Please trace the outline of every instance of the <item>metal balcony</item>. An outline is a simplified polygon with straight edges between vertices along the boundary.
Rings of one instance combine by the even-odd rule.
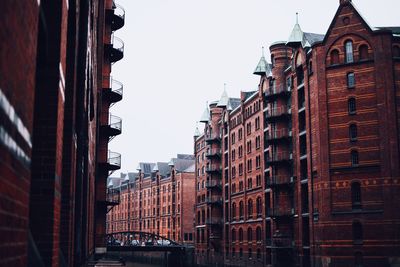
[[[118,102],[122,100],[123,92],[123,84],[120,82],[114,79],[110,76],[104,76],[103,79],[103,95],[104,99],[108,100],[111,104]]]
[[[110,141],[114,136],[121,134],[122,130],[122,119],[119,117],[109,114],[109,118],[108,123],[107,125],[102,125],[100,129],[104,134],[110,137]]]
[[[293,249],[294,247],[294,242],[292,238],[288,237],[273,237],[269,245],[270,245],[272,249]]]
[[[269,122],[270,121],[274,121],[282,119],[286,119],[290,117],[291,115],[291,109],[286,106],[278,106],[280,107],[271,108],[267,109],[265,113],[265,120]]]
[[[267,101],[271,101],[279,97],[284,97],[289,96],[291,92],[290,87],[285,86],[281,86],[279,87],[271,87],[267,89],[264,93],[265,98]]]
[[[119,205],[120,203],[120,191],[118,189],[108,188],[107,187],[106,196],[106,202],[107,206],[112,206]]]
[[[125,11],[120,5],[113,3],[112,9],[107,9],[106,12],[106,22],[111,24],[111,27],[112,31],[115,31],[123,27],[125,23]]]
[[[118,61],[122,59],[124,54],[124,42],[119,38],[113,35],[112,35],[111,39],[111,43],[107,44],[105,44],[105,50],[104,48],[105,54],[108,58],[109,57],[110,62],[113,63]]]
[[[206,197],[205,201],[207,204],[214,205],[222,205],[222,197],[218,197],[215,196],[211,197]]]
[[[108,156],[107,160],[106,167],[109,171],[113,171],[117,170],[121,168],[121,154],[116,152],[108,151]]]
[[[274,208],[270,210],[270,216],[274,218],[292,218],[294,216],[295,212],[294,213],[294,208]]]
[[[216,217],[211,217],[206,219],[206,224],[209,225],[221,225],[223,222],[222,218]]]
[[[266,178],[266,183],[267,187],[273,187],[284,186],[293,185],[294,181],[294,178],[295,177],[286,175],[287,176],[280,175],[282,176],[274,176]]]
[[[206,188],[210,189],[214,188],[218,189],[222,189],[222,182],[219,180],[209,180],[211,181],[206,181]]]
[[[221,166],[207,166],[206,168],[206,172],[210,174],[220,174],[221,172]]]
[[[286,163],[291,163],[293,158],[293,154],[288,152],[280,152],[269,155],[271,154],[267,154],[266,158],[266,162],[267,166],[276,165]]]
[[[207,158],[220,158],[221,156],[221,150],[219,149],[213,149],[208,151],[207,151],[205,155],[206,155]]]
[[[218,134],[212,134],[210,135],[206,135],[205,140],[208,143],[215,143],[213,142],[217,143],[221,141],[221,136]]]
[[[289,140],[292,136],[292,131],[287,128],[281,128],[283,129],[269,131],[267,135],[266,134],[266,139],[265,141],[270,144],[281,140]]]

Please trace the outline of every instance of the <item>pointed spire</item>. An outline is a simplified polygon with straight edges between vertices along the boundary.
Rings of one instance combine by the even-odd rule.
[[[302,31],[298,22],[298,14],[296,11],[296,24],[295,24],[287,42],[286,45],[290,46],[295,47],[302,44],[304,35]]]
[[[196,122],[196,128],[194,133],[194,137],[199,137],[201,135],[198,127],[198,122]]]
[[[228,111],[232,111],[233,110],[230,99],[228,100],[227,109]]]
[[[206,108],[203,113],[201,117],[200,122],[207,123],[210,121],[210,111],[208,105],[208,104],[207,102]]]
[[[156,163],[153,168],[152,171],[155,172],[159,171],[158,164]]]
[[[226,107],[228,103],[229,98],[227,93],[226,90],[226,83],[224,83],[224,90],[219,101],[217,105],[217,107]]]
[[[256,68],[253,73],[253,74],[262,76],[263,75],[267,75],[270,70],[270,69],[269,65],[265,59],[264,54],[264,47],[262,47],[262,55],[258,63]]]

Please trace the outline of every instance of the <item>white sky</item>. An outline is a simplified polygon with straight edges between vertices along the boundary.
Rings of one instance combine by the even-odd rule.
[[[287,40],[295,22],[295,13],[299,11],[299,23],[303,31],[325,34],[339,5],[339,0],[280,0],[276,1],[264,0],[116,0],[126,11],[126,22],[124,27],[114,34],[125,41],[125,55],[123,60],[114,64],[112,68],[112,76],[124,83],[124,93],[123,100],[112,107],[111,113],[123,118],[123,133],[111,141],[110,149],[122,154],[122,172],[135,171],[138,162],[167,162],[178,153],[193,153],[193,133],[208,100],[219,100],[223,90],[223,84],[227,83],[228,94],[232,97],[239,97],[240,90],[247,91],[257,89],[259,77],[252,74],[261,55],[261,47],[265,46],[266,55],[269,59],[268,47],[272,43],[279,40]],[[400,0],[352,0],[355,5],[371,26],[400,26],[399,14]]]

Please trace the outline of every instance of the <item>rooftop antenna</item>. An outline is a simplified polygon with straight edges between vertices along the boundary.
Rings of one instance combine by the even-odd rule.
[[[296,24],[298,24],[298,12],[296,12]]]

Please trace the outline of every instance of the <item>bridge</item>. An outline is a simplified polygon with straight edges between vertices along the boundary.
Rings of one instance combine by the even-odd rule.
[[[145,232],[131,231],[124,231],[122,232],[117,232],[111,233],[106,235],[107,245],[107,251],[133,251],[131,252],[141,251],[146,252],[144,251],[152,252],[150,251],[158,252],[176,252],[185,253],[185,246],[165,237],[152,233]]]

